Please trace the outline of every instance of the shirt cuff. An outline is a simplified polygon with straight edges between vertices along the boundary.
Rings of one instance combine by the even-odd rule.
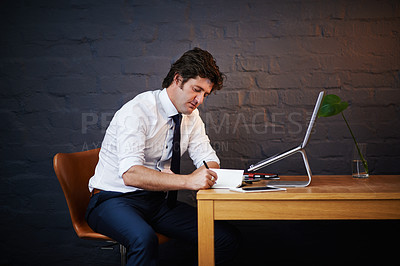
[[[119,173],[118,173],[120,178],[122,178],[122,175],[132,167],[132,166],[137,165],[143,165],[143,163],[142,161],[137,159],[133,157],[127,157],[129,158],[122,159],[119,164]]]
[[[220,166],[220,161],[218,157],[215,155],[210,155],[212,156],[208,156],[201,160],[196,163],[196,168],[198,168],[202,166],[203,165],[203,161],[209,162],[212,161],[218,163]]]

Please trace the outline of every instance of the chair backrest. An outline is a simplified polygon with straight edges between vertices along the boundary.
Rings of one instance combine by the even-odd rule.
[[[81,152],[71,153],[59,153],[55,155],[53,161],[54,169],[63,191],[68,205],[73,226],[78,236],[82,238],[89,237],[94,233],[87,224],[85,218],[85,214],[90,198],[90,193],[88,189],[88,181],[94,174],[96,163],[97,165],[100,148]]]
[[[79,238],[92,239],[113,240],[106,236],[95,232],[90,228],[85,219],[85,214],[90,198],[90,193],[88,189],[88,185],[89,179],[93,176],[99,157],[100,148],[81,152],[71,153],[59,153],[54,156],[53,163],[54,169],[65,196],[69,210],[73,226]],[[157,233],[159,244],[165,243],[170,239],[165,236]]]

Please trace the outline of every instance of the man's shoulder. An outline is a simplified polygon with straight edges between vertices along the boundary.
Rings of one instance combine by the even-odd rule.
[[[120,118],[127,116],[134,116],[137,118],[143,117],[145,118],[151,115],[157,108],[157,95],[161,92],[156,90],[154,91],[147,91],[139,94],[132,99],[126,103],[116,112],[116,116]]]
[[[147,110],[145,109],[151,108],[156,105],[157,101],[157,96],[160,92],[160,90],[153,90],[155,91],[150,91],[142,92],[126,103],[125,103],[121,109],[126,108],[130,109],[131,108],[137,108]]]
[[[152,90],[154,91],[149,91],[143,92],[134,97],[133,99],[128,102],[128,103],[137,104],[150,103],[148,102],[155,103],[158,96],[161,91],[159,90]]]

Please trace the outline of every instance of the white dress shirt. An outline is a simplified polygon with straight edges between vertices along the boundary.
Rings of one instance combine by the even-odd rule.
[[[174,124],[171,117],[179,113],[169,98],[166,89],[162,90],[150,91],[139,94],[116,112],[106,131],[99,155],[99,161],[96,167],[94,176],[89,181],[89,190],[91,191],[95,188],[103,190],[121,192],[130,192],[140,189],[135,187],[125,185],[121,176],[133,165],[142,165],[151,169],[160,170],[169,168],[172,154],[172,141]],[[209,139],[205,132],[204,124],[197,109],[189,115],[183,115],[181,126],[181,155],[187,151],[194,164],[197,168],[204,164],[202,160],[220,162],[210,143]]]

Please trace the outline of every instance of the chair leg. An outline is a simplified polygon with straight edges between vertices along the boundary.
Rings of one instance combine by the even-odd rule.
[[[120,243],[120,248],[121,262],[121,266],[126,266],[127,260],[127,258],[126,247],[121,244]]]

